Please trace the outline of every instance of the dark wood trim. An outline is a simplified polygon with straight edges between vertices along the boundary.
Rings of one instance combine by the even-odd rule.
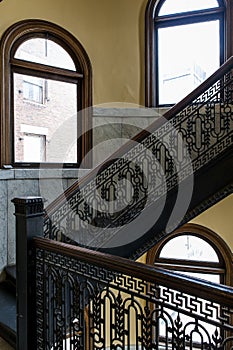
[[[162,26],[179,25],[186,23],[191,23],[210,20],[213,15],[213,19],[218,17],[222,22],[220,32],[220,40],[221,44],[220,51],[220,64],[222,64],[225,60],[233,55],[232,32],[233,3],[229,0],[218,1],[219,7],[211,9],[188,12],[181,13],[173,15],[158,16],[158,12],[165,1],[166,0],[149,0],[147,6],[145,16],[145,105],[148,107],[156,107],[158,104],[158,98],[157,94],[158,86],[158,69],[156,61],[157,53],[157,28]]]
[[[27,39],[34,37],[46,37],[58,43],[71,55],[77,68],[76,77],[64,70],[55,69],[53,72],[50,67],[45,69],[42,65],[38,65],[43,75],[55,79],[66,79],[76,83],[78,79],[82,79],[78,100],[81,102],[77,110],[83,110],[86,112],[80,113],[82,120],[78,125],[82,127],[81,134],[82,136],[80,141],[81,151],[77,167],[81,164],[85,168],[91,167],[91,156],[85,157],[92,148],[92,120],[91,109],[89,109],[92,105],[92,69],[89,57],[80,42],[70,33],[63,28],[57,25],[47,21],[36,19],[28,19],[16,23],[7,29],[3,35],[0,44],[0,70],[1,78],[0,99],[1,103],[0,120],[1,137],[0,156],[0,166],[7,164],[13,164],[13,153],[12,149],[13,139],[12,125],[13,107],[12,84],[12,68],[16,71],[24,69],[21,65],[22,61],[14,59],[13,56],[18,46]],[[24,61],[25,65],[24,74],[28,70],[37,67]],[[55,71],[60,74],[55,75]]]
[[[220,275],[225,274],[225,270],[224,269],[208,267],[198,267],[194,268],[192,265],[170,264],[155,262],[153,266],[169,270],[174,271],[180,271],[180,273],[185,272],[197,273],[210,274],[218,274]]]
[[[233,5],[232,0],[225,0],[227,10],[225,16],[226,16],[225,21],[225,29],[224,27],[226,42],[226,47],[225,49],[227,59],[233,55],[233,20],[232,22],[233,16]]]
[[[214,273],[218,270],[221,275],[225,271],[224,282],[226,285],[233,286],[233,274],[232,253],[230,249],[224,240],[217,234],[213,231],[206,227],[196,224],[190,223],[184,225],[176,230],[165,238],[157,243],[154,247],[149,250],[147,254],[146,263],[150,265],[154,265],[166,268],[172,269],[176,269],[190,271],[194,271],[194,270],[206,273]],[[198,237],[202,239],[208,243],[215,251],[218,256],[219,260],[219,265],[215,263],[207,262],[191,262],[187,260],[179,260],[179,264],[177,263],[177,259],[173,259],[174,265],[168,266],[169,259],[160,258],[159,256],[162,249],[166,243],[173,238],[184,234],[190,234]],[[196,268],[192,267],[196,265]]]
[[[158,268],[129,260],[124,258],[114,256],[94,251],[47,239],[38,238],[34,238],[33,242],[35,247],[41,249],[60,254],[95,265],[104,267],[116,272],[132,275],[136,278],[140,278],[148,282],[152,282],[156,281],[157,283],[186,293],[217,302],[221,303],[222,305],[233,306],[233,288],[186,276],[181,276],[180,274]]]
[[[16,59],[11,59],[10,61],[13,71],[19,73],[27,75],[31,74],[39,76],[63,81],[67,81],[69,80],[72,82],[77,83],[79,79],[83,79],[84,75],[75,71],[68,70],[45,65]]]
[[[222,8],[218,7],[218,8],[211,9],[198,11],[186,12],[172,15],[160,16],[155,18],[156,23],[156,27],[158,26],[160,27],[162,23],[166,26],[174,26],[173,22],[179,23],[179,25],[180,25],[188,23],[194,23],[197,21],[203,21],[203,16],[205,16],[206,21],[214,19],[218,17],[218,15],[223,13],[225,9],[226,8]],[[168,23],[171,22],[170,24]]]
[[[159,257],[159,263],[170,265],[183,266],[189,266],[190,268],[197,267],[203,267],[207,268],[211,266],[211,267],[216,269],[219,268],[225,267],[225,265],[223,259],[220,258],[221,261],[217,262],[212,262],[192,260],[171,258],[167,258]],[[203,239],[203,237],[199,237],[202,239]]]
[[[155,46],[154,34],[155,24],[151,19],[155,17],[155,9],[159,4],[161,0],[150,0],[147,4],[146,12],[145,17],[145,107],[151,107],[155,106],[154,98],[152,95],[152,91],[155,91],[156,85],[155,83],[156,79],[151,79],[154,75],[156,73],[156,69],[154,60]]]

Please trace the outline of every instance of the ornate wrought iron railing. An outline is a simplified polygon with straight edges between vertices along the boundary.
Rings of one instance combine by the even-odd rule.
[[[233,80],[232,76],[233,56],[215,73],[194,91],[148,128],[125,145],[101,166],[96,168],[86,177],[72,186],[66,191],[46,209],[44,225],[44,236],[52,239],[73,242],[86,247],[128,257],[136,258],[151,247],[159,238],[172,230],[178,225],[184,223],[232,191],[232,170],[233,164],[231,155],[233,142]]]
[[[35,349],[64,349],[68,350],[127,349],[135,350],[170,349],[174,350],[193,349],[231,349],[233,345],[233,289],[225,286],[207,282],[148,266],[121,258],[69,245],[40,238],[36,238],[33,243],[35,256],[35,265],[34,269],[36,314],[35,335],[36,340]]]

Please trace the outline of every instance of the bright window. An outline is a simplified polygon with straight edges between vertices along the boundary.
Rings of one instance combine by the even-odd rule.
[[[230,23],[227,23],[226,12],[227,10],[225,6],[232,6],[232,4],[227,5],[221,0],[159,0],[161,1],[149,0],[146,15],[146,104],[148,107],[165,106],[170,106],[175,104],[185,97],[213,73],[215,72],[224,61],[226,56],[226,34],[230,28]]]
[[[23,137],[24,155],[24,161],[28,162],[32,162],[34,161],[38,162],[42,162],[46,160],[45,158],[46,152],[46,140],[44,135],[25,134],[24,139]]]
[[[38,167],[42,163],[51,166],[79,167],[81,164],[86,167],[91,167],[90,159],[87,155],[92,145],[91,124],[91,114],[86,112],[92,103],[91,66],[87,54],[79,42],[72,35],[62,28],[47,21],[29,20],[17,23],[8,29],[2,38],[2,55],[5,59],[2,68],[2,97],[3,113],[2,117],[6,122],[2,124],[3,128],[2,133],[1,145],[3,150],[1,157],[1,166],[10,164],[16,167]],[[34,131],[46,129],[46,136]],[[25,124],[29,132],[25,133]]]
[[[185,12],[194,11],[218,7],[219,5],[217,0],[166,0],[159,11],[159,16],[168,15],[176,13],[180,13]]]
[[[210,40],[210,38],[219,38],[219,20],[205,22],[167,27],[158,29],[158,75],[159,83],[158,87],[159,93],[159,97],[158,105],[174,104],[178,102],[200,84],[218,68],[220,64],[220,51],[219,40]]]
[[[177,236],[171,239],[165,244],[161,250],[160,255],[161,258],[176,259],[192,260],[197,261],[202,261],[219,262],[219,259],[215,251],[211,245],[201,238],[193,235],[189,233],[190,234],[185,234]]]
[[[231,251],[224,241],[217,234],[205,227],[195,224],[187,224],[182,227],[163,239],[148,252],[147,257],[147,263],[170,270],[191,276],[201,278],[212,282],[232,285],[232,264]]]
[[[74,71],[76,70],[74,62],[68,53],[59,45],[53,41],[48,39],[37,38],[33,38],[26,41],[20,45],[15,54],[15,58],[27,61],[31,61],[35,63],[39,63],[59,68],[68,69]]]
[[[209,282],[225,284],[232,286],[232,266],[232,254],[230,249],[222,238],[214,232],[203,226],[195,224],[186,224],[175,231],[156,244],[147,254],[147,263],[154,266],[192,277],[201,278]],[[158,322],[158,326],[160,338],[159,338],[161,345],[168,338],[168,324],[162,314]],[[202,340],[197,332],[192,332],[192,342],[196,345],[192,348],[198,349],[204,341],[208,341],[207,336],[204,331]],[[193,318],[181,312],[179,317],[183,327],[187,327],[193,322]],[[177,312],[165,307],[165,315],[174,324],[177,320]],[[210,335],[215,333],[216,327],[207,323],[203,322],[202,325]],[[187,295],[186,303],[189,304],[189,298]],[[198,311],[200,315],[202,311]],[[172,342],[171,338],[168,339]]]

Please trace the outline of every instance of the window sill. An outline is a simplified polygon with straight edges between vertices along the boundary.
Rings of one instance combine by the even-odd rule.
[[[71,179],[82,177],[89,172],[90,169],[72,169],[68,168],[66,169],[62,168],[58,169],[17,169],[11,168],[13,169],[1,169],[0,172],[0,180],[24,179],[52,179],[56,178]]]

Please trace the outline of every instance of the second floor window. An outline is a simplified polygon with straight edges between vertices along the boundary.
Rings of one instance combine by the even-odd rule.
[[[159,0],[161,1],[150,0],[148,4],[146,19],[146,35],[147,39],[146,46],[146,70],[147,74],[146,81],[146,102],[148,106],[169,106],[177,103],[219,68],[224,61],[225,55],[225,15],[226,9],[222,0]]]

